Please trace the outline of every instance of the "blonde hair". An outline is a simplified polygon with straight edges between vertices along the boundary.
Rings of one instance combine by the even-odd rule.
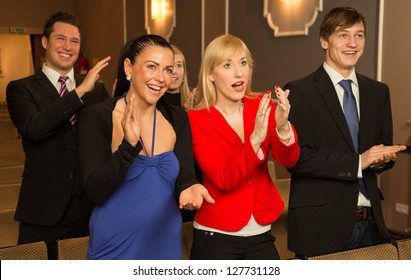
[[[182,107],[186,103],[188,98],[189,98],[190,92],[190,88],[189,88],[187,72],[186,61],[184,55],[180,49],[177,46],[173,45],[172,44],[172,48],[174,52],[174,55],[179,55],[181,56],[184,70],[184,73],[183,80],[179,88],[180,96],[181,100],[180,100]]]
[[[217,92],[214,83],[209,79],[209,75],[213,72],[214,68],[220,64],[241,53],[244,52],[250,68],[250,78],[248,83],[246,86],[246,90],[245,95],[248,96],[252,95],[251,90],[251,84],[253,68],[253,61],[252,56],[248,48],[241,39],[232,35],[223,35],[214,39],[207,47],[204,53],[200,69],[198,85],[198,102],[194,109],[201,109],[208,108],[215,105],[217,97]]]

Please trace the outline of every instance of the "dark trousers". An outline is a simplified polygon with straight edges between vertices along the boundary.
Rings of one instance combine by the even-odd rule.
[[[346,250],[351,249],[363,247],[370,246],[378,244],[379,240],[379,232],[373,218],[371,217],[361,221],[357,221],[354,225],[353,232],[350,240],[344,249]]]
[[[30,243],[40,241],[45,241],[47,245],[48,255],[49,259],[58,259],[56,240],[61,239],[79,237],[89,235],[89,229],[88,224],[91,213],[94,207],[86,195],[77,195],[72,195],[66,210],[63,216],[58,223],[52,226],[35,225],[21,222],[19,225],[19,231],[18,244]]]
[[[367,219],[355,222],[352,234],[350,240],[346,245],[341,251],[349,250],[357,248],[365,247],[375,245],[379,243],[379,232],[373,218],[369,217]],[[307,259],[307,257],[302,255],[296,254],[296,258],[301,259]]]
[[[193,243],[191,251],[190,259],[195,260],[271,260],[275,259],[279,261],[280,257],[274,244],[275,238],[272,236],[270,231],[254,236],[244,237],[234,236],[207,231],[199,230],[194,228]]]

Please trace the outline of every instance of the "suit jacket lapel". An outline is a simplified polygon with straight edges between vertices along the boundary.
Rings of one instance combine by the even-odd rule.
[[[360,118],[359,131],[360,129],[359,136],[360,134],[359,141],[359,149],[362,153],[364,145],[367,141],[367,128],[371,127],[373,122],[373,116],[372,112],[373,108],[373,102],[372,93],[369,89],[368,84],[362,76],[357,74],[358,85],[360,94],[359,93],[360,100],[359,104],[360,110]]]
[[[211,107],[210,108],[210,122],[217,134],[219,134],[222,140],[223,140],[228,144],[226,145],[231,145],[235,147],[237,146],[238,147],[242,145],[241,139],[240,138],[227,122],[220,112],[213,106]]]
[[[35,74],[35,79],[38,80],[42,87],[43,86],[45,88],[47,93],[54,99],[56,99],[60,98],[59,94],[54,86],[47,77],[42,71],[40,68]]]
[[[314,76],[314,82],[318,92],[323,99],[330,114],[336,123],[337,126],[341,132],[342,136],[350,147],[355,153],[355,149],[347,123],[340,103],[334,86],[325,69],[321,66],[316,72]]]

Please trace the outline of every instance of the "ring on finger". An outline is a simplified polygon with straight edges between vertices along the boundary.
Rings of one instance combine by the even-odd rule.
[[[262,114],[260,111],[258,114],[259,117],[261,117],[265,114]]]

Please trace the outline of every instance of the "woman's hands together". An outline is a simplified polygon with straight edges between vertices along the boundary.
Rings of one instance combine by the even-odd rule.
[[[135,147],[137,144],[139,140],[141,134],[139,120],[138,122],[136,110],[134,105],[135,101],[135,96],[131,94],[130,100],[129,100],[127,105],[126,105],[121,123],[123,130],[125,139],[132,145]]]
[[[268,125],[269,118],[271,110],[271,92],[267,91],[262,98],[259,105],[255,120],[255,125],[253,133],[250,136],[250,141],[256,152],[257,152],[261,144],[265,139],[267,135]],[[275,119],[277,127],[278,132],[284,135],[289,135],[290,131],[290,127],[288,124],[288,118],[291,106],[288,99],[289,90],[284,91],[279,87],[275,85],[275,92],[278,99],[278,103],[275,109]]]

